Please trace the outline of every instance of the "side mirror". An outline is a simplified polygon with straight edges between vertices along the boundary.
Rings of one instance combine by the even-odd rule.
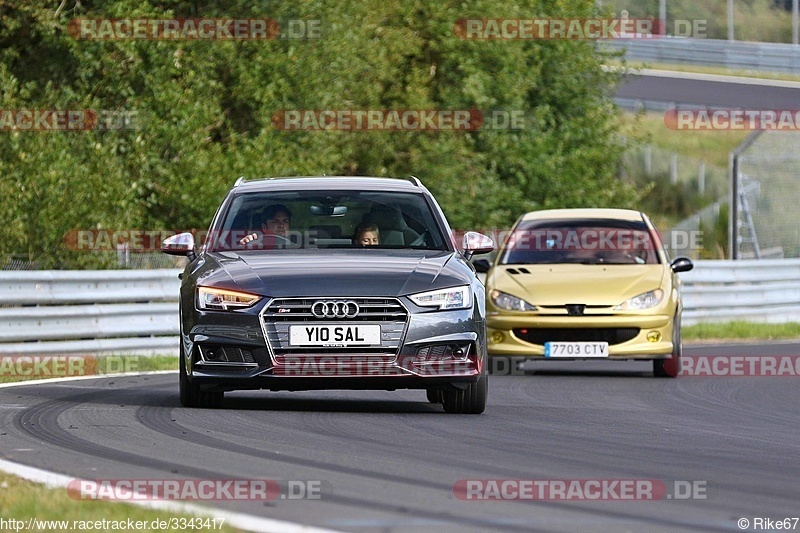
[[[473,261],[473,265],[476,271],[480,273],[488,273],[492,266],[490,262],[484,258],[480,258],[482,259],[477,259]]]
[[[692,270],[694,266],[693,262],[689,258],[685,257],[678,257],[673,260],[670,265],[672,270],[676,273],[682,272],[686,272]]]
[[[464,234],[463,241],[463,249],[465,257],[469,260],[475,254],[491,253],[495,248],[494,241],[488,236],[473,231],[469,231]]]
[[[162,242],[161,249],[162,252],[168,254],[189,257],[190,260],[195,257],[195,243],[193,235],[190,233],[182,233],[171,236]]]

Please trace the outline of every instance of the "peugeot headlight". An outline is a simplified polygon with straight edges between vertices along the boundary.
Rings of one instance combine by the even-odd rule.
[[[241,292],[209,287],[198,287],[197,298],[199,308],[213,310],[230,310],[246,308],[251,306],[261,299],[261,296]]]
[[[665,292],[661,289],[655,289],[655,290],[644,293],[629,299],[617,306],[614,310],[640,310],[653,308],[661,303],[664,297]]]
[[[524,300],[498,290],[493,290],[490,295],[492,301],[496,307],[506,310],[513,311],[535,311],[538,309]]]
[[[472,303],[471,292],[468,286],[457,287],[423,292],[408,296],[416,305],[424,307],[436,307],[440,310],[444,310],[463,309],[471,307]]]

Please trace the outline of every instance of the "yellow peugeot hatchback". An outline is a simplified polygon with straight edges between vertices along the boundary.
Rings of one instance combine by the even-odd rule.
[[[559,209],[533,212],[524,215],[517,220],[492,264],[485,260],[475,261],[476,270],[487,272],[486,284],[488,353],[490,357],[526,359],[540,358],[581,360],[598,358],[652,360],[655,376],[674,377],[680,373],[681,341],[680,325],[681,311],[680,282],[675,274],[693,269],[691,260],[683,257],[670,261],[656,229],[645,214],[634,210],[610,209]]]

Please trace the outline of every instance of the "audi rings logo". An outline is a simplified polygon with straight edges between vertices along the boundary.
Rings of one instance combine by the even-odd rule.
[[[317,318],[353,318],[357,316],[359,312],[359,307],[357,303],[351,300],[344,301],[344,300],[331,301],[325,300],[315,301],[311,308],[312,314]]]

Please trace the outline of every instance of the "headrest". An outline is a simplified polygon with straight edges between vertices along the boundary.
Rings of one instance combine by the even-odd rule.
[[[384,205],[375,205],[363,218],[363,222],[370,222],[375,224],[382,230],[396,230],[401,231],[408,227],[404,218],[400,210],[396,208]]]

